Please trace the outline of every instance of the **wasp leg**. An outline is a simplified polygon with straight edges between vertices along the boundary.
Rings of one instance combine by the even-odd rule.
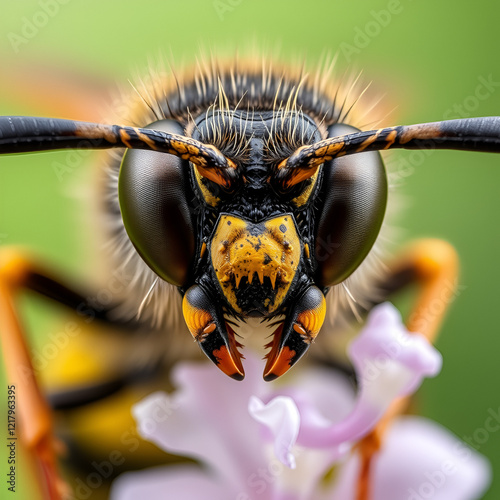
[[[409,331],[422,333],[430,342],[434,342],[448,305],[451,301],[458,274],[458,257],[453,247],[445,241],[434,239],[426,239],[417,241],[391,264],[391,273],[387,282],[382,284],[381,288],[389,295],[411,284],[417,284],[420,288],[419,296],[407,319],[406,324]],[[371,483],[370,479],[373,461],[383,442],[383,434],[393,419],[406,410],[409,402],[407,397],[394,402],[374,430],[358,443],[361,460],[361,465],[357,489],[357,500],[371,500]],[[434,306],[439,302],[439,307]]]
[[[0,250],[0,336],[8,379],[16,388],[17,412],[21,436],[21,440],[39,464],[40,476],[39,480],[46,497],[52,499],[61,498],[69,489],[61,479],[56,467],[56,448],[59,443],[54,436],[52,410],[47,399],[41,392],[28,350],[23,327],[15,306],[16,299],[20,292],[27,290],[34,291],[85,316],[103,323],[118,325],[122,331],[124,328],[127,334],[134,331],[138,326],[136,322],[122,323],[108,317],[110,308],[102,309],[90,307],[83,296],[50,277],[50,273],[35,264],[33,260],[18,249],[5,247]]]
[[[39,469],[39,480],[47,498],[54,500],[62,498],[70,491],[58,473],[56,465],[56,453],[57,443],[53,434],[52,417],[51,411],[43,395],[37,382],[25,339],[24,332],[14,304],[14,299],[20,289],[26,287],[31,265],[17,250],[3,249],[0,254],[0,334],[8,381],[15,386],[17,403],[16,408],[20,430],[20,438],[35,459]]]

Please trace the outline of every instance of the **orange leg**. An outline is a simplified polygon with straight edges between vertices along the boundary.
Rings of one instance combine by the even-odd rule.
[[[52,418],[51,411],[38,385],[28,351],[22,326],[14,305],[14,299],[21,288],[25,287],[28,276],[33,267],[27,259],[22,256],[20,252],[10,249],[1,249],[0,254],[0,335],[7,376],[10,384],[15,386],[16,402],[16,427],[19,426],[19,436],[21,441],[27,448],[36,461],[40,475],[39,481],[45,493],[45,497],[51,500],[57,500],[62,498],[69,492],[66,485],[57,472],[55,451],[57,444],[52,431]]]
[[[391,265],[393,276],[408,276],[405,284],[416,283],[421,289],[417,300],[406,322],[409,331],[419,332],[426,336],[430,342],[434,342],[448,305],[452,301],[458,274],[458,258],[454,249],[451,245],[441,240],[418,240]],[[383,436],[384,432],[394,418],[406,410],[409,400],[404,398],[394,402],[374,430],[359,443],[359,450],[361,458],[361,465],[357,491],[357,500],[371,500],[371,472],[374,459],[383,442]]]

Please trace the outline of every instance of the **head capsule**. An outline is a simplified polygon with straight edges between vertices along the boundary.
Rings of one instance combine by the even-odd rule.
[[[284,373],[303,355],[318,333],[324,320],[326,309],[325,294],[329,287],[344,280],[355,270],[367,255],[377,236],[384,213],[387,187],[384,168],[378,153],[369,153],[358,162],[353,158],[329,162],[308,177],[285,188],[276,175],[278,165],[300,147],[320,141],[322,137],[316,122],[304,113],[275,113],[271,111],[225,111],[207,112],[195,119],[192,136],[197,140],[214,145],[235,162],[243,183],[234,193],[227,194],[216,184],[205,178],[192,166],[193,185],[202,206],[198,219],[199,234],[206,247],[206,259],[197,274],[196,283],[184,300],[191,332],[205,351],[222,370],[236,378],[242,378],[243,372],[233,328],[225,318],[229,316],[271,318],[280,314],[286,317],[274,332],[264,376],[268,381]],[[349,127],[336,124],[327,131],[331,134],[344,134]],[[333,251],[327,252],[320,244],[331,241]],[[209,311],[206,306],[208,297],[213,298]]]
[[[119,180],[119,197],[123,220],[130,239],[146,263],[163,279],[179,287],[184,294],[183,313],[189,329],[206,354],[228,375],[241,380],[244,374],[233,324],[227,319],[253,317],[272,318],[281,314],[285,317],[274,331],[264,375],[268,381],[284,373],[305,353],[321,328],[326,312],[325,296],[329,287],[341,282],[354,272],[369,252],[377,236],[384,215],[387,192],[385,169],[378,153],[368,153],[327,162],[313,173],[300,177],[289,184],[279,181],[279,165],[296,150],[322,140],[316,121],[302,112],[212,110],[195,118],[191,134],[193,139],[217,150],[235,167],[230,182],[219,182],[218,175],[207,175],[207,167],[188,162],[178,157],[147,151],[129,150],[122,161]],[[151,128],[182,135],[182,126],[171,119],[150,124]],[[328,129],[329,136],[344,134],[356,129],[337,123]]]

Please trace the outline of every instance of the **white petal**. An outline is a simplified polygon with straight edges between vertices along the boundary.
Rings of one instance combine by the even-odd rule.
[[[165,451],[196,459],[211,467],[228,485],[244,485],[249,475],[266,463],[265,450],[259,437],[260,426],[248,413],[248,400],[252,394],[261,395],[265,386],[260,373],[258,359],[249,359],[246,364],[247,376],[242,383],[231,379],[208,363],[179,364],[174,373],[174,382],[178,388],[173,394],[157,393],[150,395],[133,408],[133,413],[138,423],[138,429],[142,436],[156,444]]]
[[[139,499],[158,500],[232,500],[236,499],[236,493],[227,488],[223,483],[217,483],[206,473],[196,466],[170,466],[153,468],[142,471],[125,473],[118,477],[113,483],[110,495],[110,500],[135,500]]]
[[[307,370],[299,371],[291,381],[291,386],[281,387],[273,395],[285,395],[291,397],[298,407],[302,422],[307,421],[313,421],[314,425],[327,426],[346,417],[354,406],[356,395],[353,382],[346,375],[324,367],[307,366]]]
[[[419,417],[401,417],[389,429],[380,453],[374,460],[373,473],[373,500],[476,500],[482,497],[491,481],[491,467],[487,460],[445,429],[432,421]],[[359,470],[359,456],[356,454],[343,466],[333,491],[329,490],[324,498],[333,499],[341,499],[354,498]]]
[[[299,432],[300,422],[300,417],[298,409],[294,402],[290,397],[280,396],[273,399],[266,405],[257,396],[251,396],[248,408],[251,415],[254,419],[268,427],[274,436],[274,448],[276,456],[282,463],[290,468],[295,468],[295,459],[291,451],[296,441]]]
[[[419,500],[431,491],[432,500],[472,500],[481,498],[491,479],[491,472],[489,464],[485,458],[474,451],[447,430],[435,423],[420,417],[404,417],[396,422],[388,435],[384,451],[375,465],[374,472],[376,478],[375,487],[375,500],[407,498],[411,500]],[[387,496],[390,491],[392,497]],[[397,468],[399,473],[395,474]]]
[[[333,424],[328,427],[315,425],[312,419],[303,420],[298,440],[299,444],[312,447],[333,447],[360,439],[372,429],[394,400],[400,397],[409,395],[419,387],[424,377],[437,375],[441,367],[442,358],[435,348],[421,335],[408,332],[403,324],[399,313],[392,304],[386,303],[374,308],[368,318],[367,324],[350,346],[349,355],[353,363],[360,387],[354,408],[342,421]]]

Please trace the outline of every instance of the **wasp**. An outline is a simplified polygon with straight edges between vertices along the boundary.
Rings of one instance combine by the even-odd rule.
[[[118,126],[62,119],[18,116],[0,117],[0,153],[7,154],[69,149],[119,150],[101,161],[99,216],[113,250],[106,263],[109,269],[122,270],[127,277],[110,301],[90,301],[99,294],[81,290],[59,278],[56,272],[15,249],[5,248],[1,250],[0,289],[2,343],[8,374],[18,388],[24,439],[43,467],[49,498],[59,498],[61,489],[56,470],[50,407],[62,411],[86,407],[112,396],[132,380],[150,376],[181,353],[170,346],[179,340],[173,330],[185,329],[220,371],[238,381],[245,376],[239,332],[242,323],[265,322],[272,332],[262,376],[269,382],[285,374],[314,345],[320,331],[361,317],[375,305],[414,283],[420,286],[420,295],[407,322],[409,331],[419,331],[433,341],[444,313],[429,314],[429,305],[457,275],[457,257],[451,245],[439,240],[421,240],[392,260],[380,263],[381,234],[388,201],[388,180],[381,151],[393,149],[448,149],[490,152],[500,152],[500,117],[475,118],[366,130],[356,127],[356,113],[345,92],[322,70],[310,79],[299,70],[266,63],[213,62],[174,78],[157,78],[132,100]],[[36,381],[13,299],[20,290],[32,290],[74,311],[80,317],[123,332],[138,353],[147,339],[150,348],[128,372],[119,371],[113,380],[81,382],[75,387],[49,395],[49,406]],[[367,441],[364,461],[370,462],[374,446]],[[321,336],[336,335],[326,330]]]

